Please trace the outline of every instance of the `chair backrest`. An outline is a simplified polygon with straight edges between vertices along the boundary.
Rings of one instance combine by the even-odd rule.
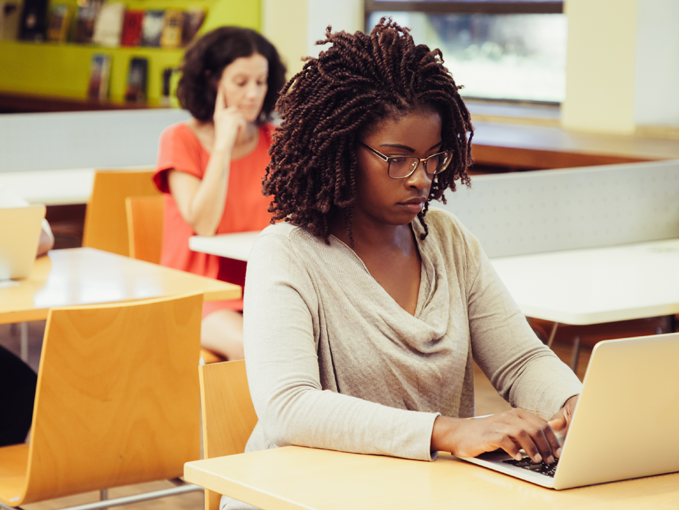
[[[88,491],[181,476],[185,462],[200,459],[200,443],[198,361],[202,300],[201,293],[117,304],[52,309],[48,316],[41,357],[33,419],[26,488],[18,505]]]
[[[83,246],[95,248],[126,256],[129,252],[125,199],[129,196],[149,196],[160,195],[152,180],[153,170],[112,171],[100,170],[95,173],[93,189],[90,201],[87,206],[85,220],[83,239]]]
[[[203,453],[205,458],[210,458],[243,453],[248,439],[257,422],[257,417],[252,403],[246,374],[245,361],[239,360],[200,366],[199,371],[203,435]],[[205,503],[206,510],[215,510],[219,508],[220,494],[206,490]]]
[[[161,195],[154,196],[128,197],[125,200],[127,219],[127,225],[129,245],[129,256],[133,258],[159,264],[161,259],[163,230],[164,206],[165,197]],[[214,352],[201,348],[201,357],[205,363],[223,362],[224,358]]]
[[[129,250],[129,257],[159,264],[161,256],[164,204],[165,197],[161,195],[153,196],[129,197],[125,199],[127,218],[127,223]]]

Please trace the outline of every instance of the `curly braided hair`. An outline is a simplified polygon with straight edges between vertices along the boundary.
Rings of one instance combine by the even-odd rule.
[[[344,215],[347,234],[353,243],[351,228],[356,194],[357,157],[356,146],[360,134],[388,116],[401,116],[420,108],[431,108],[442,117],[442,150],[453,150],[453,159],[449,168],[433,180],[428,200],[418,216],[424,228],[423,240],[428,233],[425,217],[430,199],[441,199],[445,203],[444,190],[456,191],[456,179],[467,185],[471,183],[466,171],[472,163],[471,146],[473,131],[469,113],[458,92],[459,88],[444,65],[441,50],[432,51],[425,45],[415,45],[408,29],[383,17],[369,34],[326,31],[325,38],[316,44],[332,44],[316,58],[306,57],[303,69],[284,86],[277,104],[283,123],[275,134],[270,152],[271,158],[263,184],[263,194],[274,196],[269,210],[273,215],[272,222],[283,219],[329,241],[331,217],[341,211]]]

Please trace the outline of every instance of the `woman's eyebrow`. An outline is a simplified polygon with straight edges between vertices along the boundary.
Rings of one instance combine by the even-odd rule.
[[[380,147],[386,147],[397,148],[405,150],[411,153],[414,153],[415,151],[413,148],[406,146],[398,144],[381,144]],[[440,141],[434,145],[427,150],[431,150],[441,145],[443,143]]]

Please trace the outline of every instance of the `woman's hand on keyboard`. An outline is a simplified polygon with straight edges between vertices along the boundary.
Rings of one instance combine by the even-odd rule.
[[[434,423],[431,446],[434,451],[448,451],[461,457],[474,457],[482,453],[501,449],[517,460],[523,459],[522,448],[535,463],[544,462],[552,464],[560,454],[560,443],[548,422],[519,408],[502,413],[475,419],[464,419],[439,416]]]
[[[568,399],[562,407],[548,422],[551,427],[557,434],[566,435],[569,427],[578,401],[579,394]]]

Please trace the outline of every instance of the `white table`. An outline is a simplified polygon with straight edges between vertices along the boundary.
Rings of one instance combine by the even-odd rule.
[[[584,325],[675,314],[679,313],[679,239],[600,248],[525,255],[491,259],[494,267],[525,315],[554,322],[576,325]]]
[[[32,204],[57,205],[84,204],[89,203],[92,192],[96,168],[79,168],[77,169],[36,170],[13,172],[0,172],[0,189],[9,191],[23,198]],[[140,166],[131,166],[133,167],[106,168],[106,171],[152,169],[152,167]]]
[[[679,239],[592,249],[571,250],[491,259],[494,267],[525,315],[563,324],[584,325],[675,314],[679,313]],[[259,232],[247,232],[209,237],[194,236],[188,242],[192,250],[245,261]]]
[[[524,314],[529,317],[551,321],[554,325],[548,343],[551,346],[558,324],[585,325],[660,316],[672,317],[679,312],[679,239],[599,248],[559,251],[491,259],[494,267]],[[189,242],[190,248],[195,251],[246,261],[259,231],[210,237],[193,236]],[[571,366],[575,371],[579,354],[580,336],[575,337]],[[669,328],[674,330],[674,321],[670,320]]]
[[[0,173],[0,188],[9,191],[23,198],[33,204],[57,205],[74,204],[87,204],[92,193],[95,169],[91,168],[83,169],[40,170]]]
[[[189,240],[189,247],[192,251],[196,251],[242,261],[247,261],[250,252],[255,241],[259,235],[260,231],[224,234],[212,236],[192,236]]]

